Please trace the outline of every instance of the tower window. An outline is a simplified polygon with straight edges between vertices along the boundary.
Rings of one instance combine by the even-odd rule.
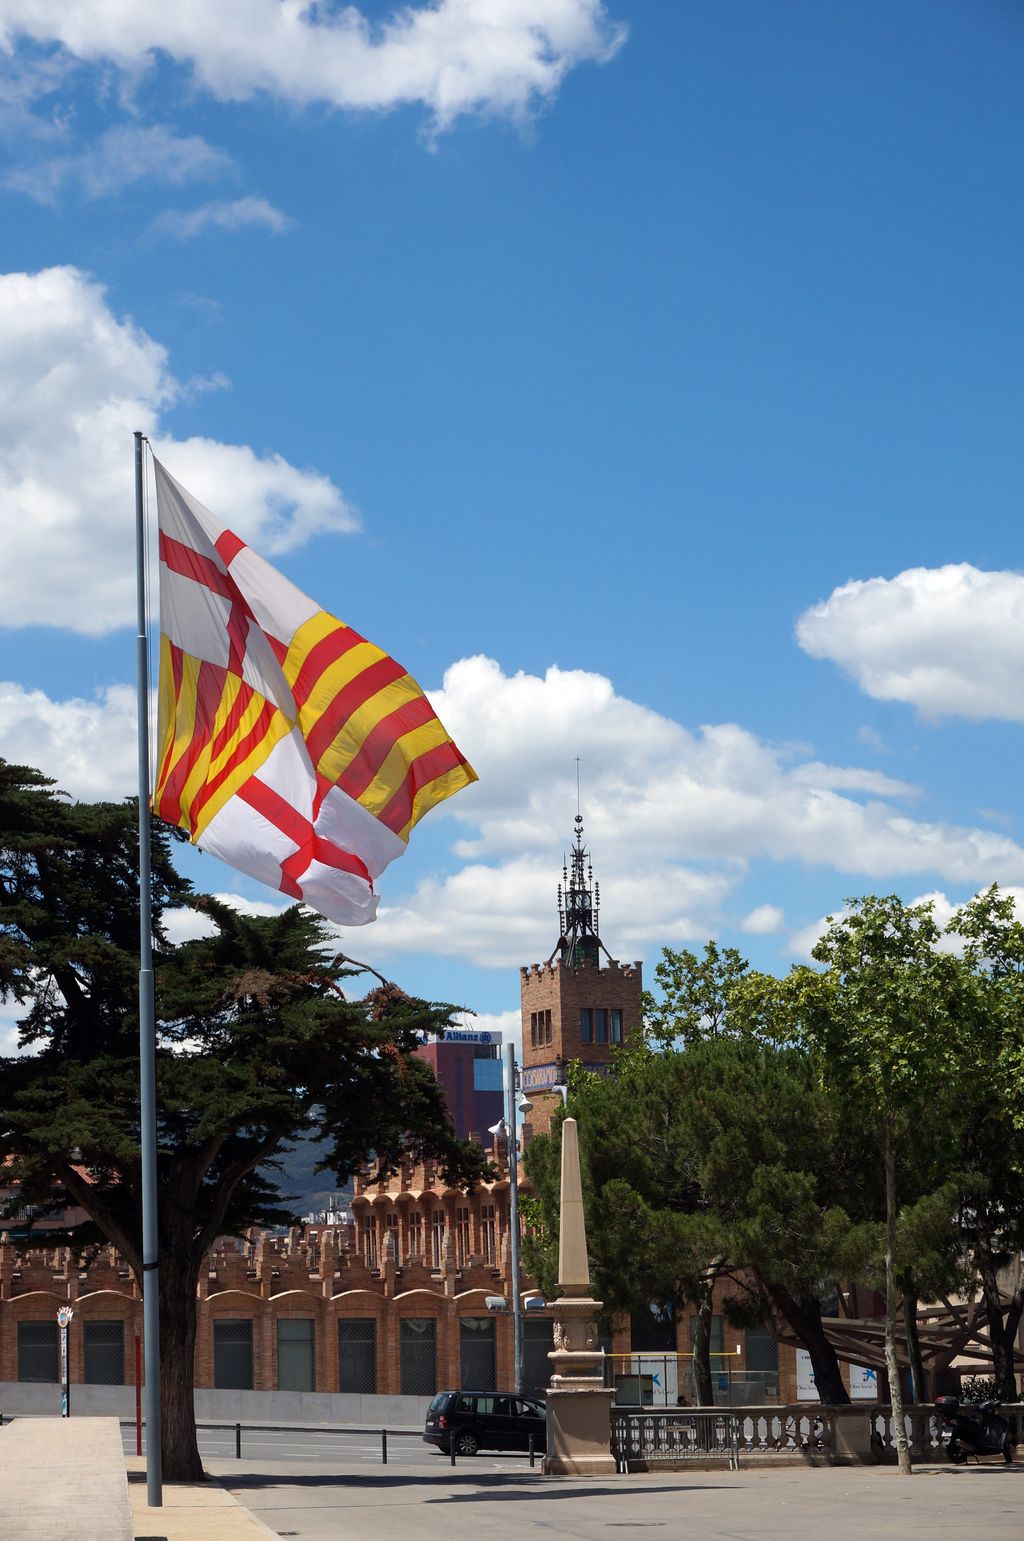
[[[610,1011],[610,1041],[616,1045],[622,1042],[622,1011],[614,1009]]]
[[[608,1039],[608,1013],[606,1009],[597,1009],[594,1014],[595,1018],[595,1041],[599,1043],[607,1043]]]
[[[552,1015],[550,1010],[546,1010],[544,1014],[544,1023],[545,1043],[549,1045],[552,1043]]]
[[[589,1008],[580,1008],[580,1041],[583,1043],[590,1043],[593,1039],[593,1011]]]

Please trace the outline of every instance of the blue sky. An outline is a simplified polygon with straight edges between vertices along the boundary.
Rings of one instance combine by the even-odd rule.
[[[285,11],[278,0],[237,0],[234,39],[210,6],[120,0],[70,16],[59,0],[1,3],[0,516],[8,559],[0,576],[0,753],[39,764],[81,796],[131,791],[131,428],[148,430],[172,473],[314,597],[400,658],[425,687],[482,780],[419,826],[408,855],[383,878],[380,920],[347,943],[403,983],[496,1016],[518,1007],[517,964],[545,957],[556,941],[554,890],[575,811],[576,755],[611,952],[646,959],[715,934],[772,970],[805,955],[822,917],[862,891],[935,894],[941,913],[993,880],[1024,890],[1021,790],[1024,579],[1020,575],[1024,11],[1009,0],[458,0]],[[205,857],[191,861],[197,883],[256,902],[273,898]]]

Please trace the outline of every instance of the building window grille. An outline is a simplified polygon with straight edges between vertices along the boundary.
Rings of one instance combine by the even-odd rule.
[[[253,1390],[253,1324],[251,1319],[223,1319],[213,1322],[214,1353],[214,1389],[237,1390]]]
[[[363,1237],[363,1253],[365,1266],[369,1269],[373,1270],[377,1268],[377,1241],[375,1218],[371,1217],[364,1220],[362,1225]]]
[[[524,1314],[523,1323],[523,1390],[528,1394],[535,1395],[549,1386],[552,1368],[548,1355],[553,1351],[553,1321],[547,1317]]]
[[[432,1255],[434,1267],[438,1269],[442,1266],[443,1260],[445,1236],[445,1216],[444,1211],[438,1210],[433,1213],[432,1228]]]
[[[538,1020],[539,1014],[536,1012],[531,1012],[530,1017],[530,1039],[532,1047],[538,1047]]]
[[[599,1043],[607,1043],[608,1039],[608,1013],[606,1009],[596,1009],[594,1014],[595,1020],[595,1041]]]
[[[86,1320],[83,1329],[84,1355],[84,1379],[87,1384],[124,1385],[124,1327],[121,1320]]]
[[[748,1388],[747,1401],[765,1401],[778,1395],[779,1364],[778,1343],[767,1324],[758,1324],[745,1329],[745,1353],[744,1360],[747,1379],[752,1383]]]
[[[581,1043],[588,1043],[592,1042],[593,1034],[593,1011],[589,1008],[580,1008],[580,1039]]]
[[[54,1383],[58,1381],[58,1329],[56,1321],[24,1321],[18,1323],[18,1380],[24,1382],[41,1382]]]
[[[305,1392],[315,1390],[315,1321],[311,1318],[280,1318],[277,1323],[278,1371],[278,1389],[283,1390]]]
[[[494,1204],[481,1206],[481,1245],[483,1261],[487,1264],[494,1265],[497,1258],[496,1235],[496,1213]]]
[[[622,1014],[621,1010],[612,1009],[609,1014],[610,1022],[610,1041],[614,1044],[618,1044],[622,1042]]]
[[[492,1390],[495,1384],[496,1374],[496,1325],[494,1317],[461,1317],[460,1322],[460,1386],[467,1391]]]
[[[376,1355],[376,1321],[372,1318],[360,1319],[340,1319],[338,1325],[339,1355],[339,1390],[344,1393],[355,1394],[376,1394],[377,1386]]]
[[[432,1397],[436,1392],[436,1323],[434,1317],[424,1318],[403,1318],[400,1323],[400,1390],[402,1395]]]
[[[410,1258],[422,1258],[423,1252],[423,1217],[419,1211],[413,1211],[409,1213],[408,1226],[408,1246]]]
[[[457,1208],[456,1213],[455,1238],[456,1258],[456,1264],[458,1268],[463,1269],[468,1265],[470,1257],[470,1212],[468,1208]]]
[[[546,1010],[544,1014],[544,1027],[545,1043],[549,1046],[552,1042],[553,1037],[552,1026],[552,1015],[550,1010]]]

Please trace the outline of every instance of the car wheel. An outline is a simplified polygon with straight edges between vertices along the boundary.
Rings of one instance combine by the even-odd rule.
[[[457,1455],[466,1456],[474,1456],[480,1447],[477,1438],[471,1432],[463,1432],[455,1437],[455,1450]]]

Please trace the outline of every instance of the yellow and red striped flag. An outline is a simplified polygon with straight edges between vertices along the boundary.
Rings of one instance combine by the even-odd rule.
[[[155,462],[159,529],[161,642],[157,770],[152,805],[159,817],[188,831],[194,844],[339,923],[364,924],[376,916],[375,878],[405,849],[411,828],[431,808],[477,778],[412,677],[386,653],[317,605],[228,530]]]

